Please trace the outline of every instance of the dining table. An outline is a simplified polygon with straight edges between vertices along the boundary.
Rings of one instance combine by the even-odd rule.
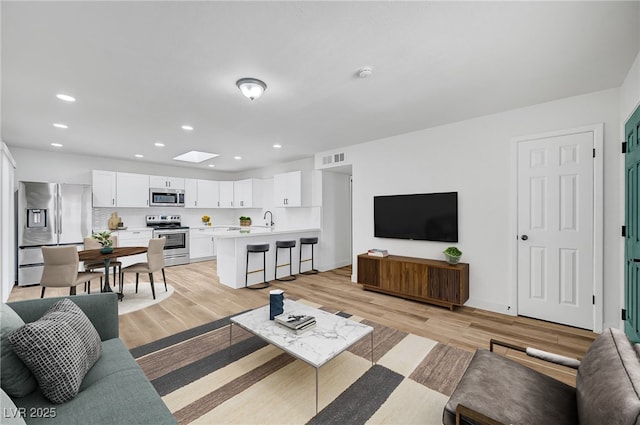
[[[102,249],[94,249],[82,250],[78,252],[79,261],[90,261],[94,262],[99,261],[103,261],[104,263],[105,276],[103,288],[100,290],[103,292],[113,292],[109,280],[109,269],[111,260],[115,258],[147,253],[148,247],[146,246],[136,246],[134,247],[113,247],[112,251],[108,252],[103,252]],[[117,298],[122,299],[123,298],[123,294],[119,293]]]

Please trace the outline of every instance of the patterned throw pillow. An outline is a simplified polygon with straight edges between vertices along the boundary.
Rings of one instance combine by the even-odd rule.
[[[102,354],[102,346],[100,338],[95,328],[77,305],[67,298],[55,303],[38,321],[26,324],[11,334],[8,339],[17,356],[27,365],[35,377],[43,394],[52,402],[57,404],[66,402],[76,396],[84,377]]]

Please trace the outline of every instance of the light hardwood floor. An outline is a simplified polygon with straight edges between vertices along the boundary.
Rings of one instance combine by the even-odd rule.
[[[527,318],[504,315],[469,307],[456,308],[454,312],[445,308],[362,290],[360,285],[351,282],[351,266],[313,275],[298,275],[297,280],[286,282],[271,281],[273,287],[261,290],[233,289],[218,283],[215,260],[166,268],[167,282],[175,288],[175,293],[163,302],[141,310],[120,316],[120,336],[129,349],[214,320],[267,304],[269,289],[282,288],[287,297],[303,299],[374,321],[387,326],[428,338],[473,352],[478,348],[488,348],[490,339],[495,338],[526,346],[530,346],[572,357],[581,357],[597,335],[589,331]],[[560,366],[551,366],[529,359],[517,352],[503,350],[504,353],[575,386],[575,372]],[[40,286],[14,287],[8,301],[40,297]],[[47,289],[46,297],[68,294],[68,290]],[[159,272],[156,277],[156,291],[164,290]],[[141,277],[141,285],[148,285],[147,279]],[[97,281],[91,292],[99,292]]]

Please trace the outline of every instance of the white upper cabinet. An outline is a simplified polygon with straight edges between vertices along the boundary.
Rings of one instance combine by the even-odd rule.
[[[185,188],[185,179],[176,177],[156,176],[149,176],[149,187],[154,188],[182,189],[183,191]]]
[[[110,171],[92,170],[92,207],[112,207],[116,206],[116,172]]]
[[[220,203],[219,186],[219,182],[215,181],[195,179],[185,179],[185,208],[218,208]]]
[[[219,181],[219,208],[234,208],[234,181]]]
[[[233,185],[234,187],[233,194],[234,192],[234,204],[235,208],[260,208],[262,205],[262,181],[258,179],[244,179],[246,180],[235,181]]]
[[[149,207],[149,176],[129,173],[118,173],[116,175],[116,189],[117,197],[116,206],[121,207]]]
[[[321,203],[321,193],[318,189],[321,180],[321,172],[317,170],[309,171],[297,171],[279,174],[274,175],[274,202],[276,207],[300,207],[319,206]]]

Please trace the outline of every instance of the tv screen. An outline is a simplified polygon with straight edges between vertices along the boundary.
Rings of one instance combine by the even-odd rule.
[[[374,237],[451,242],[458,242],[458,221],[457,192],[380,196],[374,196]]]

